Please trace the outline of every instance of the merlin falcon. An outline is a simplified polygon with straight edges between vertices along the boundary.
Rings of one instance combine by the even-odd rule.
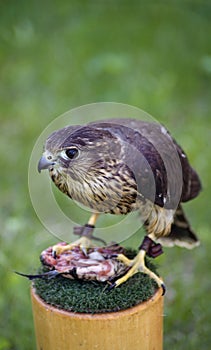
[[[53,253],[55,257],[65,251],[70,250],[78,244],[84,253],[91,247],[92,234],[99,215],[108,213],[116,215],[125,215],[133,211],[138,211],[146,233],[137,255],[131,260],[119,253],[117,259],[123,262],[130,268],[126,274],[112,283],[112,288],[120,285],[133,275],[140,271],[148,275],[158,283],[165,293],[165,286],[163,280],[145,266],[145,256],[156,257],[162,253],[162,245],[171,246],[177,245],[188,248],[192,248],[198,245],[199,241],[184,214],[181,204],[195,198],[201,190],[201,185],[198,175],[190,165],[185,153],[172,137],[165,127],[157,123],[131,119],[109,119],[102,121],[89,123],[85,125],[67,126],[52,133],[47,139],[44,147],[44,151],[38,165],[38,171],[48,168],[51,179],[60,190],[72,199],[91,209],[92,214],[87,224],[77,228],[81,236],[77,241],[64,246],[56,244],[53,248]]]

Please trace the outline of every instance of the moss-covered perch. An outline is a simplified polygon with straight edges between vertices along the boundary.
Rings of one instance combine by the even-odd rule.
[[[88,350],[93,349],[108,350],[112,349],[119,350],[136,350],[141,348],[147,350],[162,350],[163,346],[163,303],[162,290],[158,288],[155,282],[146,275],[141,273],[137,273],[120,286],[108,291],[108,282],[104,282],[77,280],[68,279],[60,275],[51,279],[47,279],[43,278],[34,280],[31,294],[37,346],[37,350],[51,350],[52,348],[60,350]],[[148,258],[146,264],[153,272],[157,272],[155,267]],[[42,266],[38,273],[44,273],[47,268]],[[127,252],[130,258],[135,254]]]
[[[34,281],[34,287],[38,296],[39,295],[46,303],[61,309],[73,312],[84,313],[92,313],[113,312],[129,308],[149,299],[153,296],[158,288],[155,282],[146,275],[141,273],[137,273],[126,282],[120,286],[109,291],[107,289],[108,283],[93,281],[70,280],[62,276],[58,276],[52,279],[39,279]],[[152,271],[156,272],[155,266],[147,259],[147,265]],[[43,267],[42,269],[38,272],[43,272]]]

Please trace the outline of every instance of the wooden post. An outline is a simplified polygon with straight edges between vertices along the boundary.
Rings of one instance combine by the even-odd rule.
[[[160,288],[151,299],[136,306],[123,311],[97,314],[88,314],[74,313],[61,310],[47,304],[37,295],[32,287],[31,295],[37,346],[37,350],[96,350],[109,350],[113,349],[118,350],[163,350],[163,302],[162,291]]]

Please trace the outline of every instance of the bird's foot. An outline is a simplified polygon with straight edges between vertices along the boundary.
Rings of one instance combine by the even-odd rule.
[[[89,248],[93,246],[90,238],[86,237],[87,236],[82,236],[82,237],[72,243],[64,245],[58,244],[53,246],[52,251],[52,256],[55,258],[63,253],[67,252],[67,251],[71,250],[77,246],[79,246],[81,250],[82,252],[83,250],[84,255],[87,255],[87,252]]]
[[[146,267],[145,263],[145,259],[146,251],[141,249],[135,258],[131,260],[122,254],[119,254],[117,257],[118,260],[122,262],[127,266],[130,267],[129,271],[122,277],[116,280],[109,288],[110,289],[117,287],[128,280],[131,277],[138,272],[141,272],[148,275],[151,278],[157,283],[157,285],[163,289],[163,295],[165,294],[165,290],[166,290],[163,280],[148,268]]]
[[[79,239],[72,243],[67,245],[63,245],[59,244],[54,246],[52,250],[52,254],[54,258],[55,257],[69,250],[72,250],[74,247],[79,246],[82,251],[86,256],[87,254],[88,248],[94,247],[93,246],[90,240],[96,240],[100,241],[105,245],[107,245],[105,241],[97,237],[93,236],[93,232],[95,228],[95,224],[97,219],[99,215],[98,213],[93,213],[88,222],[86,225],[74,227],[74,229],[73,233],[80,236],[80,239]]]

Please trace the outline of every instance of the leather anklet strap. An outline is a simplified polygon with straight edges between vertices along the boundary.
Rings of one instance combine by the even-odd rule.
[[[150,257],[155,258],[163,253],[162,246],[160,243],[156,243],[150,238],[151,237],[145,236],[143,241],[139,248],[139,250],[145,250],[147,255]]]

